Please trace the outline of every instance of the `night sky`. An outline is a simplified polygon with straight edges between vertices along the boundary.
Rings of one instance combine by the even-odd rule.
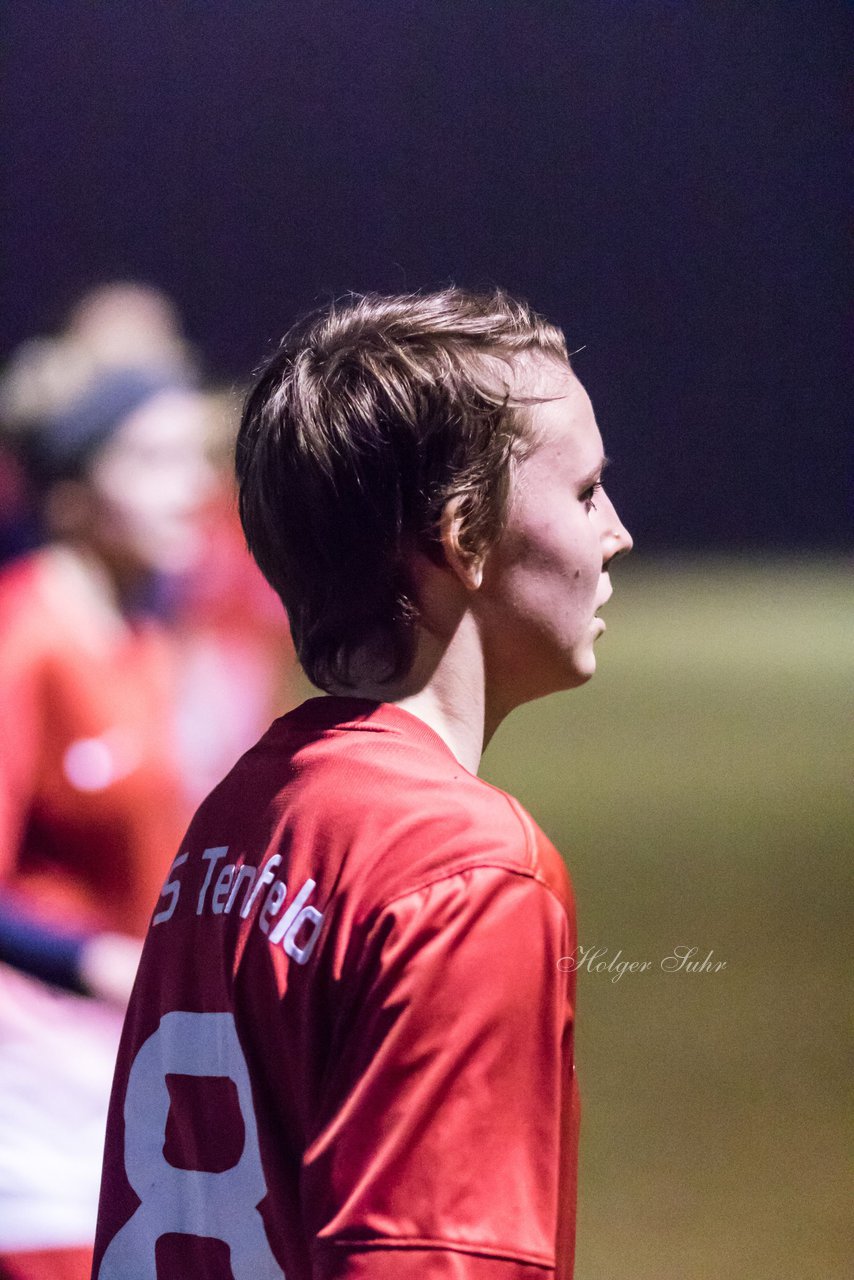
[[[5,353],[23,338],[57,327],[74,296],[94,282],[120,277],[151,281],[173,294],[214,378],[239,384],[301,309],[348,289],[404,290],[445,283],[506,285],[563,326],[593,400],[613,463],[609,485],[641,549],[717,547],[734,550],[841,547],[847,538],[843,477],[844,398],[843,251],[845,164],[842,81],[851,24],[844,4],[617,0],[454,0],[123,2],[10,0],[6,16],[5,118],[7,177],[2,231],[7,257],[0,324]]]

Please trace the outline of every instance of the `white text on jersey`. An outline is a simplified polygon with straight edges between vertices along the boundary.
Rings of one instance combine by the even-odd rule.
[[[245,920],[266,889],[265,895],[254,921],[273,945],[280,945],[288,956],[300,964],[305,964],[311,956],[324,919],[323,913],[306,902],[317,885],[313,879],[307,879],[283,912],[288,896],[287,884],[274,875],[282,860],[280,855],[274,855],[260,868],[247,864],[221,863],[228,852],[228,846],[215,846],[204,850],[200,860],[205,866],[202,883],[196,898],[196,915],[229,915],[240,900],[239,916]],[[184,852],[174,860],[161,894],[162,907],[153,915],[152,926],[163,924],[172,918],[181,895],[182,881],[175,873],[189,861],[190,853]]]

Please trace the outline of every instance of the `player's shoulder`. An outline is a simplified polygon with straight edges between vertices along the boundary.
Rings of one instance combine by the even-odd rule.
[[[314,698],[276,722],[209,801],[220,812],[250,803],[268,831],[275,825],[314,847],[329,865],[318,869],[334,875],[337,893],[388,901],[443,878],[486,867],[538,881],[565,904],[571,903],[571,889],[561,856],[520,803],[506,793],[465,770],[438,735],[421,720],[397,706],[352,699]]]
[[[61,610],[55,607],[51,585],[51,558],[49,552],[33,552],[9,562],[0,569],[0,637],[4,670],[7,676],[20,665],[31,671],[40,654],[49,650],[63,632],[63,615]]]
[[[93,585],[97,580],[90,569],[69,549],[59,545],[49,545],[12,560],[0,569],[0,627],[5,651],[22,648],[29,663],[38,655],[64,651],[89,642],[91,634],[100,635],[105,630],[105,615],[115,625],[111,612],[105,605],[103,591]]]
[[[0,568],[0,612],[11,621],[24,610],[28,610],[43,604],[43,597],[40,586],[44,573],[44,557],[38,553],[30,553],[8,562]]]

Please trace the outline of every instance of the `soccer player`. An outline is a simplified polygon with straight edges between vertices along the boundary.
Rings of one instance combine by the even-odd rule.
[[[504,717],[521,702],[583,684],[594,674],[600,609],[611,595],[609,564],[632,544],[602,486],[603,448],[589,399],[571,370],[561,332],[503,292],[481,296],[451,288],[431,295],[353,297],[294,328],[262,372],[247,399],[237,450],[241,513],[250,548],[287,607],[297,652],[308,675],[325,693],[278,720],[202,805],[177,853],[153,917],[123,1035],[109,1118],[94,1273],[98,1280],[180,1276],[218,1280],[388,1280],[405,1274],[437,1280],[527,1280],[572,1276],[578,1110],[573,1061],[574,987],[559,960],[576,948],[572,890],[560,856],[517,801],[476,777],[482,750]]]

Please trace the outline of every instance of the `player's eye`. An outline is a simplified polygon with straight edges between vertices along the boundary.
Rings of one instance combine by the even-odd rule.
[[[580,499],[584,504],[588,512],[597,509],[593,500],[596,494],[602,487],[601,481],[597,481],[580,495]]]

